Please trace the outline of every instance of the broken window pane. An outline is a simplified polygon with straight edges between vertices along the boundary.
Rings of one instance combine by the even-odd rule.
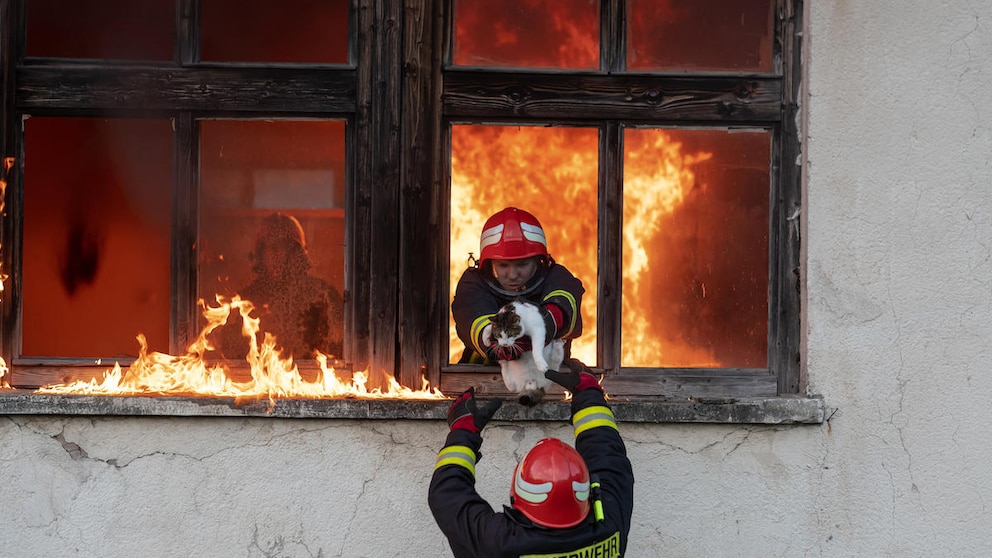
[[[199,258],[199,297],[216,306],[216,295],[227,297],[238,295],[255,303],[262,330],[276,335],[278,346],[299,360],[309,359],[314,349],[342,359],[345,237],[345,123],[341,121],[204,121],[201,128]],[[240,318],[214,334],[221,357],[240,359],[247,353],[249,341],[240,334]]]
[[[205,61],[307,63],[346,63],[348,59],[348,0],[286,0],[276,3],[266,0],[205,0],[201,7],[201,59]]]
[[[463,66],[487,66],[537,68],[597,69],[599,65],[599,2],[595,0],[508,0],[500,2],[488,2],[476,0],[454,0],[453,64]]]
[[[629,70],[641,71],[664,70],[699,71],[772,72],[773,6],[772,0],[627,0],[627,66]]]
[[[173,0],[79,0],[68,2],[57,0],[31,0],[25,3],[27,13],[26,56],[104,59],[152,60],[173,60],[176,8]]]
[[[572,343],[572,355],[591,365],[596,361],[596,325],[598,230],[598,130],[594,128],[555,128],[549,127],[454,125],[452,129],[450,255],[450,301],[458,281],[469,263],[469,254],[479,257],[480,235],[484,224],[491,215],[508,206],[518,207],[533,214],[540,222],[546,234],[550,255],[582,281],[585,291],[582,301],[583,334]],[[458,362],[465,348],[456,335],[453,319],[450,323],[450,362]]]
[[[767,367],[770,131],[745,131],[664,129],[629,129],[625,131],[623,222],[622,365],[630,367]]]
[[[25,164],[24,179],[22,356],[35,357],[126,357],[138,355],[137,333],[145,334],[151,350],[169,351],[170,296],[170,256],[172,169],[172,128],[169,120],[122,120],[32,117],[25,121]]]

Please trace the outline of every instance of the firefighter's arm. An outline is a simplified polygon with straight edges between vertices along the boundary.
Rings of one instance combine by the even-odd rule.
[[[580,280],[575,277],[563,267],[555,265],[548,279],[548,290],[542,298],[540,306],[542,316],[550,338],[559,338],[568,339],[578,337],[582,331],[580,308],[584,289]]]
[[[438,454],[428,494],[428,502],[434,518],[453,548],[471,548],[477,545],[482,535],[479,529],[488,524],[495,515],[491,507],[475,490],[476,465],[481,458],[482,430],[502,403],[498,398],[481,405],[474,399],[474,389],[470,388],[454,401],[448,411],[448,422],[450,429],[445,445]]]
[[[490,352],[491,345],[489,333],[491,318],[499,309],[499,304],[495,297],[485,288],[483,281],[479,276],[477,270],[469,269],[462,276],[457,285],[455,295],[451,303],[452,316],[455,322],[457,335],[466,347],[470,348],[476,353],[485,357],[492,362],[496,361],[495,355]]]
[[[571,419],[576,440],[575,448],[583,457],[591,475],[599,480],[604,497],[604,502],[608,508],[607,513],[620,514],[619,520],[628,521],[632,510],[633,486],[633,471],[613,413],[606,401],[602,387],[586,366],[576,359],[571,359],[567,362],[570,372],[564,373],[549,370],[545,376],[572,392]]]

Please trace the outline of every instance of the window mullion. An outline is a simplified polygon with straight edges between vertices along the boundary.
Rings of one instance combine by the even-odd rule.
[[[178,4],[176,28],[175,60],[178,65],[183,66],[194,64],[199,61],[199,53],[200,31],[199,26],[200,0],[177,0]]]
[[[600,133],[599,208],[599,240],[597,322],[597,365],[609,372],[618,372],[620,367],[622,291],[622,237],[623,143],[622,124],[612,120],[602,128]]]
[[[170,354],[183,354],[197,335],[198,319],[197,297],[198,291],[197,241],[199,217],[198,208],[199,127],[190,112],[183,112],[174,117],[173,202],[173,226],[171,264],[171,287]]]
[[[624,71],[625,67],[625,2],[619,1],[604,0],[601,4],[600,27],[600,69],[608,73],[615,73]]]

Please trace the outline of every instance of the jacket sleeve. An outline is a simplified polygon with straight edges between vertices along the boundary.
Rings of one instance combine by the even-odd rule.
[[[428,494],[428,503],[436,522],[448,540],[455,556],[476,556],[479,549],[491,548],[504,536],[498,516],[487,501],[478,494],[475,487],[475,466],[481,456],[480,449],[482,440],[479,434],[461,430],[453,430],[448,435],[445,445],[438,454]]]
[[[613,413],[606,401],[603,393],[597,390],[587,389],[574,394],[571,406],[573,427],[576,438],[575,447],[585,461],[591,476],[599,480],[606,520],[620,525],[622,533],[622,546],[626,547],[626,538],[629,531],[633,507],[633,471]]]
[[[451,308],[458,336],[467,349],[471,349],[482,361],[486,359],[486,347],[482,346],[481,335],[486,325],[491,324],[491,318],[498,312],[500,305],[499,301],[493,293],[488,290],[477,269],[471,268],[464,272],[457,285]]]
[[[582,332],[582,325],[580,309],[584,288],[581,281],[573,275],[564,267],[559,264],[554,264],[549,272],[545,282],[544,293],[541,304],[555,304],[562,311],[563,323],[555,337],[565,339],[577,338]]]

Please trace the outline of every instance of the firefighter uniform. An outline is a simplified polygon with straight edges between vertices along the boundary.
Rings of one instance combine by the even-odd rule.
[[[466,347],[459,362],[478,364],[497,364],[486,358],[486,348],[481,340],[482,332],[493,316],[505,305],[515,300],[523,300],[537,305],[554,304],[561,312],[563,326],[550,337],[568,340],[579,336],[582,331],[580,311],[581,298],[584,292],[581,281],[560,264],[551,263],[540,278],[537,287],[524,294],[498,292],[484,276],[485,271],[474,267],[467,269],[459,280],[451,308],[458,336]]]
[[[571,409],[576,449],[587,465],[593,485],[591,510],[583,521],[573,527],[559,529],[544,527],[533,522],[517,510],[509,507],[498,513],[475,490],[475,466],[480,457],[481,435],[468,430],[452,429],[439,453],[429,491],[429,504],[437,523],[448,539],[455,558],[491,557],[496,558],[618,558],[625,553],[633,506],[633,472],[614,417],[599,389],[586,389],[573,394]]]

